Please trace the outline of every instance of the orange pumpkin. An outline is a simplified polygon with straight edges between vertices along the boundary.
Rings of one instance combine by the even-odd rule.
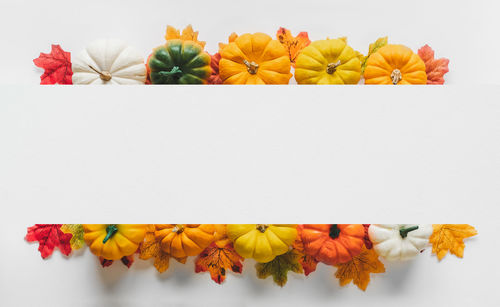
[[[212,224],[155,224],[155,237],[160,243],[161,249],[165,252],[176,258],[184,258],[188,256],[195,256],[199,254],[215,240],[215,226]]]
[[[364,238],[365,232],[362,224],[304,224],[297,227],[299,237],[304,245],[304,251],[309,255],[313,256],[316,260],[329,265],[332,265],[349,262],[354,256],[360,255],[364,242]]]
[[[370,56],[367,61],[364,73],[365,84],[392,84],[396,85],[419,84],[427,84],[427,78],[425,64],[420,57],[409,48],[402,45],[386,45]]]

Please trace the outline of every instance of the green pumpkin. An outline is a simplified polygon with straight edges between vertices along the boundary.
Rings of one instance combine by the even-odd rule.
[[[205,84],[211,74],[210,61],[210,56],[198,45],[191,41],[184,41],[176,39],[172,40],[168,40],[166,44],[158,47],[154,50],[148,62],[150,73],[150,77],[152,84]]]

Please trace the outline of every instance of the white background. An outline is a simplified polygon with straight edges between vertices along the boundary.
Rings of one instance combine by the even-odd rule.
[[[3,46],[1,83],[21,86],[0,86],[0,190],[2,246],[0,256],[0,306],[157,306],[243,305],[250,306],[367,306],[419,306],[424,305],[495,306],[498,296],[493,282],[500,276],[495,264],[499,249],[496,226],[500,199],[500,132],[499,87],[478,84],[500,84],[492,58],[499,49],[497,3],[486,1],[422,1],[405,4],[401,1],[255,1],[248,3],[229,1],[194,3],[190,1],[88,1],[72,5],[65,1],[1,1],[0,20]],[[245,264],[243,277],[231,275],[222,287],[212,282],[207,274],[194,274],[192,261],[184,266],[173,263],[169,271],[159,276],[148,262],[138,261],[129,272],[119,263],[102,270],[88,250],[66,261],[58,252],[46,262],[39,257],[36,245],[23,242],[26,227],[38,222],[112,222],[171,222],[238,223],[243,222],[352,223],[373,222],[468,223],[476,226],[480,236],[468,241],[464,259],[447,256],[440,264],[428,249],[411,264],[387,264],[388,273],[376,275],[366,294],[351,285],[341,290],[332,276],[334,269],[323,266],[307,279],[293,274],[284,289],[256,279],[252,261]],[[96,37],[124,38],[147,56],[151,49],[162,43],[166,24],[183,26],[191,22],[211,53],[233,31],[238,33],[262,31],[273,35],[279,26],[286,26],[295,33],[308,30],[311,39],[347,36],[352,47],[364,52],[378,36],[389,35],[390,42],[406,44],[414,50],[428,42],[438,54],[451,59],[447,83],[456,86],[434,87],[137,87],[103,88],[67,87],[37,87],[41,72],[31,62],[41,52],[50,52],[50,43],[59,43],[67,51],[77,52]]]

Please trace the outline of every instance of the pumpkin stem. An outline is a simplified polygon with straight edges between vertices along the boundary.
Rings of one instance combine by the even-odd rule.
[[[416,230],[420,227],[418,226],[411,226],[413,227],[406,228],[402,228],[399,230],[400,234],[400,235],[402,238],[406,238],[409,232]]]
[[[103,240],[103,244],[107,242],[111,237],[115,235],[115,234],[118,230],[117,225],[115,224],[111,224],[106,227],[106,231],[107,233],[104,239]]]
[[[264,233],[269,226],[268,224],[257,224],[257,225],[256,229],[260,231],[262,233]]]
[[[176,224],[174,228],[173,227],[172,232],[179,234],[183,232],[184,230],[184,226],[181,224]]]
[[[248,62],[246,59],[242,61],[246,66],[247,67],[247,71],[251,74],[256,74],[259,67],[259,65],[253,61],[252,62]]]
[[[112,76],[111,76],[110,72],[106,71],[99,71],[90,65],[88,65],[94,72],[98,73],[102,81],[107,81],[111,80]]]
[[[339,59],[338,61],[334,63],[330,63],[327,65],[326,72],[329,74],[333,74],[336,70],[336,69],[340,64],[341,66],[341,62]]]
[[[341,231],[340,230],[338,227],[338,224],[332,224],[330,228],[329,234],[330,238],[335,239],[339,236]]]
[[[169,71],[160,71],[159,74],[169,76],[177,74],[182,73],[182,70],[177,66],[173,66],[171,70]]]
[[[393,84],[396,85],[402,80],[402,74],[400,70],[398,69],[394,69],[391,74],[391,77],[390,75]]]

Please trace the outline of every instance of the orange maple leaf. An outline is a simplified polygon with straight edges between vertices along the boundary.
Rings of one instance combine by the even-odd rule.
[[[384,273],[385,269],[384,264],[377,258],[379,258],[374,249],[367,249],[364,245],[362,251],[358,256],[353,257],[353,259],[346,263],[335,265],[337,268],[335,275],[339,280],[341,286],[344,286],[348,284],[352,281],[361,290],[365,291],[370,281],[370,273]]]
[[[302,49],[308,46],[311,42],[308,37],[308,32],[301,32],[295,37],[293,37],[290,30],[280,27],[278,30],[276,35],[278,40],[286,49],[289,55],[289,57],[293,67],[295,67],[295,62],[296,58]]]
[[[234,42],[238,37],[238,35],[237,34],[233,32],[233,34],[232,32],[228,38],[228,44],[223,43],[219,43],[219,52],[230,43]]]
[[[242,273],[242,261],[244,260],[233,248],[232,244],[228,244],[224,247],[220,247],[214,242],[201,253],[197,258],[195,264],[195,273],[204,272],[209,272],[212,280],[219,284],[220,284],[225,280],[227,271],[230,270],[236,273]]]
[[[432,48],[427,44],[418,50],[418,54],[425,64],[426,68],[427,80],[427,84],[444,84],[445,80],[444,81],[444,76],[449,70],[448,66],[449,60],[445,58],[435,59],[434,56],[434,52]]]
[[[432,253],[437,255],[437,256],[440,261],[449,252],[462,259],[465,246],[464,239],[470,237],[477,235],[477,232],[475,228],[467,224],[435,224],[433,227],[433,232],[428,241],[432,244]]]
[[[165,39],[167,40],[174,39],[180,39],[186,41],[192,41],[196,43],[203,48],[205,47],[206,43],[205,41],[200,41],[198,40],[198,36],[199,32],[198,31],[194,31],[191,25],[186,26],[182,31],[182,33],[177,29],[172,26],[168,25],[166,31]]]
[[[315,271],[317,266],[318,262],[314,257],[306,254],[304,250],[303,242],[299,239],[298,239],[293,243],[293,247],[300,256],[298,260],[302,267],[303,267],[304,275],[308,276],[311,273]]]

